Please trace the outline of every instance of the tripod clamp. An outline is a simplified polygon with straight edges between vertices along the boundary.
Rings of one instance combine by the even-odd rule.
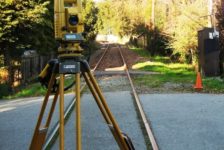
[[[90,69],[88,63],[84,58],[80,57],[68,57],[64,58],[56,59],[51,59],[47,64],[40,74],[39,73],[38,80],[43,87],[44,85],[47,89],[52,74],[54,73],[57,74],[74,74],[80,72],[85,72]],[[52,93],[55,93],[57,90],[59,86],[56,79],[55,80],[52,89]],[[72,82],[70,85],[64,88],[64,91],[66,91],[72,87],[75,83],[76,82]]]

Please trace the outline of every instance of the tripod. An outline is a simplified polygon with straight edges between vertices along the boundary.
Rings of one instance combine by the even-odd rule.
[[[64,150],[64,80],[65,74],[75,74],[75,79],[76,85],[75,83],[76,102],[75,106],[76,112],[76,150],[82,150],[81,123],[81,116],[80,101],[81,103],[80,94],[80,83],[81,73],[84,78],[103,116],[108,126],[118,145],[121,150],[134,150],[134,146],[129,138],[126,134],[122,133],[106,102],[106,101],[91,71],[87,61],[80,55],[76,56],[72,56],[66,55],[68,56],[59,57],[59,59],[53,61],[51,75],[49,80],[48,89],[44,99],[40,113],[38,119],[34,133],[30,147],[30,150],[41,150],[44,144],[50,123],[56,104],[58,98],[59,96],[59,110],[60,114],[59,119],[60,125],[59,130],[59,134],[60,150]],[[44,127],[40,127],[43,119],[44,114],[48,101],[50,95],[57,76],[59,73],[59,85],[55,93],[48,115],[46,122]]]

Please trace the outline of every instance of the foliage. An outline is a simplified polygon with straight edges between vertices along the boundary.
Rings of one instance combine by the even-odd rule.
[[[15,55],[15,52],[21,51],[23,49],[33,49],[37,50],[41,53],[48,53],[48,52],[56,49],[57,44],[55,42],[54,37],[53,24],[54,20],[53,0],[48,1],[40,0],[39,1],[35,0],[5,0],[0,2],[0,15],[1,19],[0,26],[0,48],[2,52],[10,50],[13,51],[13,55]],[[95,26],[97,19],[97,9],[94,5],[93,0],[86,0],[83,2],[84,6],[85,29],[88,34],[88,38],[94,39],[96,35],[97,31]]]
[[[9,75],[7,83],[11,86],[13,85],[14,75],[15,72],[14,67],[15,62],[17,66],[21,64],[21,56],[25,50],[36,50],[40,54],[44,55],[53,51],[57,50],[58,44],[54,38],[54,32],[53,28],[54,18],[54,0],[2,0],[0,3],[0,19],[1,17],[0,26],[0,67],[5,66]],[[94,40],[97,33],[97,29],[95,25],[97,20],[97,9],[94,5],[93,0],[86,0],[83,2],[84,6],[84,12],[83,10],[84,17],[86,34],[87,44],[92,43],[90,41]]]
[[[174,54],[179,53],[180,55],[180,61],[188,62],[192,62],[192,60],[194,64],[196,60],[195,54],[196,56],[197,44],[197,31],[207,25],[207,20],[203,17],[201,16],[206,16],[207,14],[207,5],[207,1],[202,0],[188,1],[183,2],[182,0],[177,0],[179,1],[172,2],[173,7],[172,14],[173,12],[172,18],[173,16],[172,20],[168,21],[168,26],[171,26],[171,28],[167,27],[167,32],[171,35],[173,35],[169,45],[173,49],[174,53]],[[189,59],[188,61],[186,56],[190,56]]]
[[[210,78],[212,77],[203,79],[204,92],[219,93],[224,93],[224,81],[219,79],[220,78]]]
[[[12,93],[7,92],[3,97],[3,98],[8,99],[12,99],[24,97],[30,97],[39,96],[43,96],[45,95],[47,91],[46,87],[40,85],[42,84],[39,83],[33,83],[25,87],[21,86],[19,90],[18,88],[18,92]],[[74,77],[72,76],[65,78],[65,83],[64,81],[65,87],[66,87],[71,84],[74,80]],[[73,89],[72,88],[69,90],[64,92],[67,93],[72,92]],[[1,84],[0,86],[0,91],[1,89]]]
[[[144,57],[150,57],[150,55],[148,51],[141,49],[143,48],[138,48],[130,46],[129,45],[129,49],[137,53],[139,56]]]
[[[91,41],[95,40],[95,38],[98,32],[97,25],[98,16],[97,18],[98,12],[98,10],[93,1],[94,0],[84,0],[83,3],[83,14],[85,26],[85,30],[84,30],[86,34],[85,37],[87,40],[88,41],[90,40]]]
[[[42,55],[51,53],[56,51],[58,47],[58,43],[55,41],[54,34],[54,0],[48,0],[49,5],[46,5],[46,11],[42,16],[43,22],[35,26],[37,27],[32,29],[33,36],[35,33],[35,36],[33,40],[32,40],[34,43],[33,49],[36,49],[40,55],[41,53]],[[41,0],[38,2],[48,2],[45,0]]]
[[[45,40],[48,42],[43,35],[45,33],[39,29],[44,29],[44,27],[50,27],[51,23],[44,17],[48,12],[47,6],[49,5],[49,1],[39,3],[34,0],[15,0],[7,1],[5,0],[0,2],[0,16],[1,20],[0,25],[0,49],[6,51],[12,51],[13,55],[14,56],[19,50],[27,48],[35,48],[35,46],[39,46],[40,48],[40,45],[43,47],[44,44],[39,44],[41,43],[39,42]]]
[[[84,53],[83,54],[87,57],[88,61],[90,59],[90,55],[96,50],[98,49],[98,47],[95,41],[96,36],[98,33],[98,27],[97,23],[98,19],[98,9],[93,1],[94,0],[83,0],[83,9],[84,27],[84,34],[85,41],[81,44],[84,49]]]
[[[9,86],[5,83],[0,83],[0,89],[1,93],[0,94],[0,98],[1,98],[8,95],[9,93],[8,88],[9,90]]]
[[[167,46],[169,42],[170,38],[167,36],[162,34],[162,30],[161,32],[157,27],[153,30],[149,30],[151,31],[147,34],[148,39],[147,42],[147,48],[149,49],[152,56],[157,55],[168,56],[172,53],[171,49]]]
[[[146,38],[146,41],[143,41],[147,44],[144,47],[150,52],[151,56],[158,55],[166,56],[170,56],[172,52],[171,48],[170,48],[167,46],[170,39],[170,38],[165,35],[164,36],[158,28],[156,28],[153,30],[147,30],[147,28],[143,27],[141,25],[135,28],[137,29],[134,31],[136,34],[140,34],[141,35],[137,38],[131,38],[129,43],[134,46],[139,47],[143,46],[137,42],[137,41],[141,42],[139,41],[143,42],[142,40],[145,40]],[[141,30],[144,29],[146,30]]]
[[[224,1],[222,0],[222,4],[217,6],[218,11],[217,12],[216,17],[218,21],[218,26],[220,35],[219,39],[220,38],[219,42],[220,48],[220,72],[222,77],[224,77],[224,65],[223,67],[224,61]]]
[[[55,44],[52,39],[52,24],[50,19],[50,14],[48,8],[50,3],[49,1],[23,0],[2,0],[0,3],[0,19],[1,17],[0,26],[0,54],[3,54],[4,58],[4,66],[6,66],[8,70],[9,76],[8,84],[12,87],[14,78],[14,72],[13,67],[16,61],[19,65],[20,57],[25,49],[34,49],[38,51],[47,51],[47,52],[51,51]]]
[[[131,49],[134,51],[141,55],[141,56],[149,59],[150,61],[136,63],[133,67],[133,69],[154,72],[154,74],[150,75],[144,75],[134,76],[133,78],[135,82],[136,85],[140,87],[144,92],[144,88],[160,92],[160,93],[164,91],[164,92],[171,91],[177,91],[192,92],[194,91],[193,86],[195,83],[196,75],[194,71],[193,65],[186,64],[180,63],[173,63],[170,59],[169,57],[165,57],[157,56],[152,57],[148,54],[146,53],[147,51],[137,48],[139,49]],[[224,81],[219,78],[203,78],[203,92],[208,93],[223,93],[224,91],[224,85],[223,83]]]
[[[121,25],[119,14],[116,14],[116,13],[115,9],[118,7],[116,7],[112,9],[112,2],[111,2],[108,0],[105,1],[105,2],[98,4],[99,10],[99,15],[98,28],[99,28],[101,33],[104,34],[112,34],[110,33],[116,34],[118,35],[121,29],[120,25]]]
[[[147,39],[147,48],[151,53],[151,55],[159,54],[163,54],[170,55],[172,50],[175,57],[179,56],[179,61],[184,62],[192,63],[196,63],[197,39],[197,31],[206,26],[208,17],[202,17],[207,16],[208,8],[208,1],[202,0],[177,0],[173,1],[161,0],[156,0],[155,7],[155,15],[156,16],[152,16],[152,0],[126,0],[122,1],[116,0],[105,0],[98,5],[100,22],[98,22],[99,28],[102,33],[106,34],[111,33],[122,36],[124,35],[133,36],[132,41],[136,42],[140,36],[145,36]],[[155,28],[151,27],[150,21],[152,17],[156,18],[155,19]]]
[[[99,19],[98,26],[100,30],[100,33],[105,34],[113,34],[121,36],[128,35],[131,33],[134,28],[134,26],[140,24],[144,22],[143,12],[141,8],[142,8],[142,1],[140,0],[122,0],[124,1],[116,0],[105,0],[105,1],[98,4],[99,12]]]
[[[193,69],[191,65],[176,63],[170,63],[168,64],[160,62],[155,62],[147,61],[149,62],[145,62],[139,63],[137,64],[132,67],[134,69],[138,69],[146,71],[158,72],[160,73],[169,75],[169,74],[184,75],[190,75],[188,74],[193,73]]]
[[[168,90],[173,91],[171,90],[178,91],[191,91],[195,79],[195,75],[194,70],[192,65],[186,64],[176,63],[172,63],[168,57],[155,56],[153,57],[149,56],[150,61],[140,62],[132,66],[132,69],[137,70],[148,71],[153,72],[152,75],[145,75],[135,76],[134,78],[135,84],[136,84],[142,88],[150,88],[151,90],[156,89],[158,88],[160,93],[161,91],[160,90]],[[165,89],[168,88],[165,86],[169,86],[169,89]],[[190,89],[189,87],[190,84]]]
[[[6,83],[6,82],[8,79],[8,73],[7,68],[1,67],[0,70],[0,84],[5,83]]]
[[[147,54],[143,49],[131,49],[141,55],[143,57],[149,58],[150,60],[151,61],[141,62],[140,62],[132,66],[132,69],[134,69],[148,71],[157,72],[164,75],[166,74],[167,75],[175,74],[176,76],[180,76],[182,77],[186,75],[186,76],[194,74],[194,70],[192,66],[193,65],[178,63],[173,63],[168,57],[154,56],[153,57],[148,55]]]
[[[23,97],[31,97],[38,96],[42,96],[46,94],[46,88],[42,86],[38,83],[34,83],[36,84],[32,84],[28,86],[25,88],[24,88],[20,91],[14,94],[10,93],[11,94],[5,95],[5,97],[3,98],[9,99],[13,99]]]

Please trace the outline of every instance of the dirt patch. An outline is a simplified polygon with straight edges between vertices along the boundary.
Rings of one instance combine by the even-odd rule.
[[[142,94],[146,94],[163,93],[193,93],[195,92],[193,88],[192,84],[175,83],[173,83],[167,82],[169,83],[166,83],[159,87],[149,87],[145,85],[135,85],[136,89],[137,92]]]
[[[114,68],[123,66],[123,63],[119,52],[119,48],[116,46],[110,46],[110,47],[100,65],[99,66],[98,70],[104,71],[105,70],[108,68]],[[138,62],[144,61],[148,61],[148,59],[141,57],[136,53],[128,49],[126,46],[122,46],[121,49],[123,55],[126,62],[127,67],[131,70],[133,65],[137,63]],[[91,56],[90,63],[90,67],[93,68],[94,68],[97,63],[103,54],[106,49],[105,46],[103,49],[96,51],[96,53]]]
[[[104,92],[121,91],[131,91],[130,83],[129,82],[126,76],[115,75],[113,76],[105,76],[97,77],[97,82],[102,90]],[[86,92],[91,92],[88,90],[86,90]]]
[[[138,54],[130,50],[126,47],[124,47],[123,49],[122,47],[122,52],[127,65],[129,70],[132,70],[132,66],[137,63],[140,62],[149,61],[149,59],[139,56]]]
[[[91,55],[90,59],[89,64],[92,70],[96,65],[97,63],[100,59],[103,54],[103,51],[104,53],[105,49],[100,49],[96,51],[95,52],[95,53]]]
[[[113,47],[109,49],[104,57],[104,58],[100,64],[97,70],[105,70],[109,68],[114,68],[118,67],[123,66],[123,63],[120,55],[119,50],[117,47]]]

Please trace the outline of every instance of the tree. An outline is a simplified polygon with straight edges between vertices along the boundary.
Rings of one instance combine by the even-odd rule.
[[[100,33],[105,34],[109,34],[113,33],[114,34],[119,35],[120,31],[121,31],[121,27],[120,27],[122,23],[121,22],[121,17],[119,16],[119,12],[115,13],[117,8],[118,6],[119,8],[117,1],[111,1],[107,0],[103,2],[99,4],[98,3],[99,13],[98,28],[100,29]],[[115,5],[116,5],[116,7],[112,7]]]
[[[8,67],[8,71],[10,76],[9,79],[9,85],[12,86],[14,73],[13,74],[12,65],[21,55],[24,49],[37,48],[43,46],[44,44],[39,42],[47,39],[44,33],[46,32],[45,27],[51,28],[52,25],[45,17],[48,12],[47,6],[49,5],[49,1],[44,2],[33,0],[4,0],[0,2],[0,19],[1,17],[0,26],[0,51],[4,56],[4,65]],[[46,43],[50,42],[47,40]]]
[[[95,45],[95,40],[96,36],[98,33],[98,27],[97,23],[98,19],[98,9],[93,1],[94,0],[84,0],[82,1],[83,6],[83,10],[84,26],[84,34],[85,41],[82,43],[81,44],[84,49],[84,53],[83,53],[87,58],[89,61],[91,53],[95,50],[98,49],[96,43]]]
[[[219,40],[220,38],[219,42],[220,48],[220,72],[222,77],[224,77],[224,1],[222,0],[220,1],[222,2],[218,5],[217,6],[218,11],[217,12],[216,17],[218,21],[218,26],[220,35]]]
[[[86,39],[89,40],[95,40],[96,36],[98,32],[97,24],[98,16],[97,18],[98,13],[98,9],[95,6],[95,2],[94,4],[93,0],[84,0],[83,3],[83,13],[85,29],[84,31],[86,34]]]
[[[139,8],[142,7],[142,1],[140,0],[122,0],[124,1],[116,0],[106,0],[98,5],[99,11],[99,20],[98,25],[101,33],[103,34],[107,34],[111,33],[117,35],[122,36],[131,34],[136,25],[141,24],[144,22],[143,11]]]
[[[173,50],[173,54],[179,54],[180,56],[180,61],[184,62],[193,63],[191,62],[196,63],[196,59],[197,43],[197,31],[207,25],[207,18],[203,18],[202,16],[206,16],[208,8],[204,6],[207,6],[207,1],[201,0],[196,0],[192,1],[188,0],[183,1],[183,0],[176,0],[171,2],[171,18],[169,22],[168,20],[167,27],[167,31],[171,36],[172,34],[172,39],[169,43],[169,45]]]

